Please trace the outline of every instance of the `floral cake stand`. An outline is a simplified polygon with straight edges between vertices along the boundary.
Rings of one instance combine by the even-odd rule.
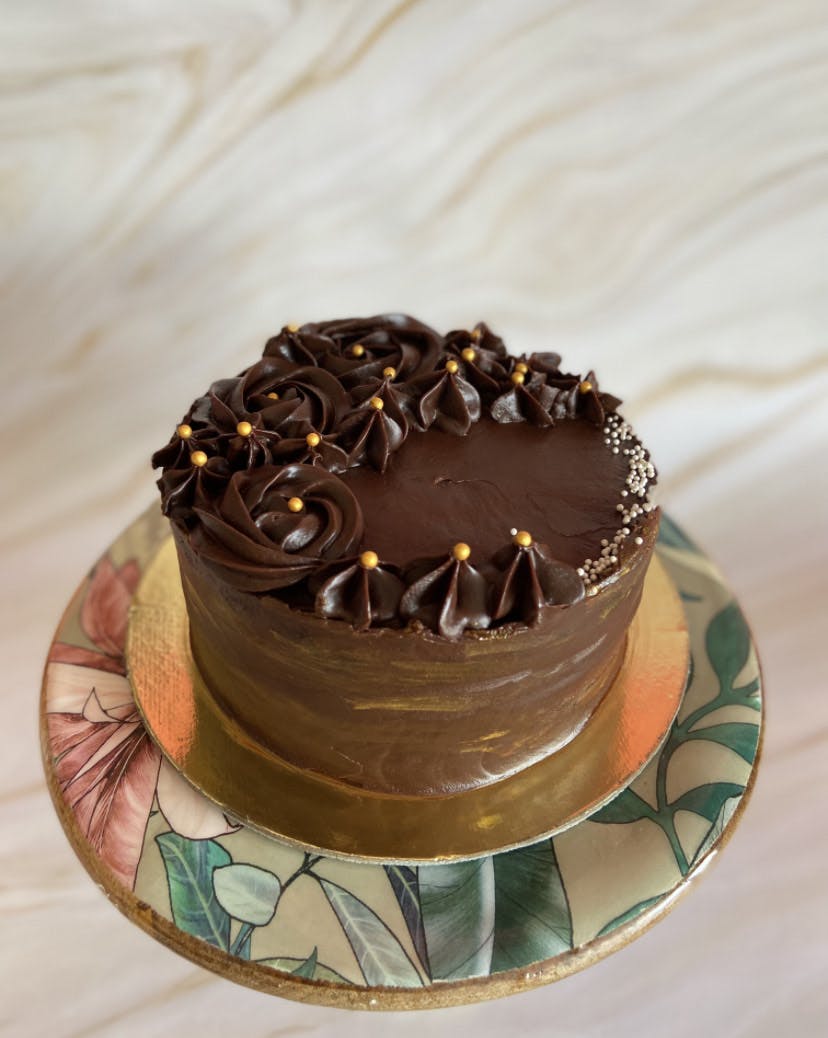
[[[754,780],[760,747],[762,711],[758,660],[745,620],[717,570],[666,516],[657,550],[683,600],[689,627],[692,665],[680,711],[660,751],[635,780],[608,804],[567,831],[521,848],[467,861],[413,866],[349,861],[304,851],[240,824],[188,784],[161,754],[144,729],[127,681],[124,652],[129,608],[142,573],[169,534],[166,522],[154,507],[119,537],[76,592],[58,628],[45,670],[41,708],[42,747],[49,788],[67,836],[86,869],[123,913],[166,945],[213,971],[248,986],[301,1001],[352,1008],[402,1009],[431,1008],[497,997],[559,979],[622,947],[664,916],[724,845],[743,809]]]

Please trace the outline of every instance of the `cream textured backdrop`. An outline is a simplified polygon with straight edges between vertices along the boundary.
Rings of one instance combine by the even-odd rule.
[[[243,2],[1,0],[0,5],[0,319],[2,462],[2,648],[5,719],[0,757],[0,1024],[12,1035],[419,1035],[647,1035],[816,1036],[828,1022],[825,786],[828,776],[825,645],[828,513],[828,12],[822,0],[593,0],[478,0]],[[233,986],[179,959],[132,926],[96,891],[65,842],[45,791],[35,735],[39,672],[54,624],[84,569],[155,494],[146,460],[198,390],[251,361],[267,334],[286,321],[406,309],[444,329],[485,318],[517,349],[556,348],[575,369],[595,366],[604,386],[619,394],[661,469],[661,500],[722,565],[752,622],[765,666],[769,706],[765,759],[753,803],[722,860],[669,919],[619,955],[559,985],[491,1005],[379,1018],[291,1004]]]

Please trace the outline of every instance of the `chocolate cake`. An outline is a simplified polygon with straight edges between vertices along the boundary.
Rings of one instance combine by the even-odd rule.
[[[647,452],[618,411],[620,400],[601,391],[594,374],[567,374],[555,352],[513,356],[485,324],[444,335],[405,315],[288,326],[266,343],[262,359],[236,377],[216,382],[192,404],[168,444],[154,455],[164,511],[171,519],[189,618],[193,659],[217,704],[248,737],[299,768],[370,791],[409,796],[447,795],[493,782],[528,766],[571,740],[586,723],[617,675],[655,542],[659,515],[647,496],[656,476]]]

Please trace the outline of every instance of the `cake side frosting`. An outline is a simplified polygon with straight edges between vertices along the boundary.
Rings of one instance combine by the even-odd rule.
[[[250,738],[296,766],[368,790],[407,796],[448,795],[505,778],[563,746],[578,734],[602,700],[622,663],[627,630],[637,609],[657,527],[655,516],[648,518],[644,545],[632,552],[599,595],[585,597],[575,606],[555,613],[548,609],[536,625],[512,624],[483,637],[445,638],[427,629],[380,627],[355,632],[349,624],[292,608],[274,596],[255,596],[223,584],[176,529],[183,586],[188,608],[193,656],[218,705]]]

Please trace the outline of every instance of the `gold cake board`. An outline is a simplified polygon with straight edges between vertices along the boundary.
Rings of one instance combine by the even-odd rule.
[[[131,688],[147,729],[170,762],[195,787],[241,822],[297,847],[335,857],[390,863],[408,863],[463,860],[522,846],[567,829],[600,808],[639,774],[659,749],[677,713],[685,687],[689,658],[687,624],[680,599],[659,558],[655,556],[647,575],[642,600],[628,635],[625,657],[615,681],[584,729],[562,749],[509,777],[476,789],[440,797],[410,797],[369,792],[294,767],[258,744],[215,705],[190,653],[186,611],[173,541],[169,537],[145,571],[130,608],[126,657]]]

